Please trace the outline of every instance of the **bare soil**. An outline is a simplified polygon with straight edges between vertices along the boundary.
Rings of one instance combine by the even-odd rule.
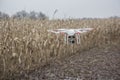
[[[54,60],[49,63],[41,68],[38,68],[29,72],[25,72],[19,75],[14,77],[15,80],[120,80],[120,47],[112,46],[113,47],[108,47],[100,49],[98,48],[94,48],[87,51],[81,52],[79,52],[74,55],[73,55],[70,57],[63,58],[62,60]]]

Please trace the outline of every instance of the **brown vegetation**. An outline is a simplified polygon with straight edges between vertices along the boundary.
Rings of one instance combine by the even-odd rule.
[[[0,77],[3,78],[11,76],[15,74],[13,73],[20,74],[24,71],[29,71],[41,66],[41,67],[46,65],[52,60],[59,59],[63,58],[67,56],[73,55],[79,52],[80,53],[85,50],[88,50],[92,48],[97,47],[102,48],[107,47],[110,45],[115,45],[119,46],[120,44],[120,19],[112,18],[108,18],[110,19],[94,19],[74,20],[73,19],[67,20],[50,20],[52,21],[46,20],[31,20],[27,19],[21,20],[12,19],[8,20],[1,20],[0,23],[0,69]],[[54,35],[50,33],[47,32],[48,29],[68,28],[80,28],[82,27],[90,27],[94,28],[94,30],[90,32],[83,34],[81,34],[81,44],[77,45],[68,45],[64,44],[63,38],[58,37],[58,38]]]

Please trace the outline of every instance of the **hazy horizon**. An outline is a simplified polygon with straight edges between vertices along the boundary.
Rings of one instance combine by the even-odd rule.
[[[87,17],[94,18],[103,18],[114,16],[119,16],[120,18],[120,0],[29,0],[31,1],[27,0],[0,0],[0,11],[3,12],[8,13],[6,14],[12,15],[19,11],[24,10],[28,12],[33,11],[39,12],[43,12],[45,14],[49,17],[52,18],[55,10],[57,9],[57,11],[54,17],[55,18],[82,18],[86,17],[87,19]]]

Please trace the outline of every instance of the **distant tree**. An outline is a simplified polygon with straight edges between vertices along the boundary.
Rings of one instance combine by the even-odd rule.
[[[18,12],[11,17],[21,19],[24,18],[28,18],[29,17],[29,13],[28,13],[24,10]]]
[[[9,15],[5,13],[1,12],[0,13],[0,19],[9,19]]]
[[[37,18],[43,20],[48,19],[48,17],[44,14],[41,12],[39,12],[37,16]]]
[[[41,12],[38,13],[34,11],[32,11],[29,13],[28,14],[25,10],[21,10],[23,11],[20,11],[13,15],[12,18],[23,19],[21,18],[26,18],[35,19],[39,19],[44,20],[49,18],[44,14]]]
[[[35,11],[31,11],[29,14],[29,18],[32,19],[37,19],[37,13]]]
[[[119,16],[111,16],[113,17],[109,17],[115,19],[120,18]]]
[[[0,19],[2,19],[2,12],[0,12]]]

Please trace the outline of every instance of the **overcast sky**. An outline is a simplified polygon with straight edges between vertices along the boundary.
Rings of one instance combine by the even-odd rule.
[[[114,16],[120,16],[120,0],[0,0],[0,11],[10,14],[10,15],[13,14],[18,11],[22,10],[26,10],[28,12],[33,11],[33,10],[37,12],[41,11],[42,12],[44,13],[51,18],[53,14],[56,9],[58,10],[54,17],[57,18],[75,18],[92,17],[101,17],[99,18]]]

